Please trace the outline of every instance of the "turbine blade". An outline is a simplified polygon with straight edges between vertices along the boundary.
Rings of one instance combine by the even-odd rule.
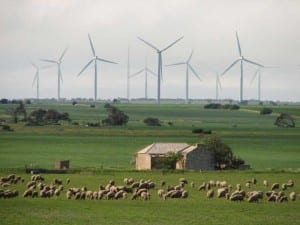
[[[93,54],[93,56],[95,56],[95,52],[93,44],[89,33],[88,36],[90,44]]]
[[[237,42],[239,53],[239,55],[242,56],[242,53],[239,40],[237,31],[236,34]]]
[[[57,64],[58,62],[54,60],[42,59],[39,60],[46,62],[55,63]]]
[[[62,54],[60,58],[59,59],[60,62],[63,58],[65,54],[68,49],[68,47],[66,48],[65,49]]]
[[[143,72],[145,69],[143,69],[129,76],[130,78],[135,76]]]
[[[217,83],[220,89],[222,89],[220,78],[218,74],[217,75]]]
[[[95,58],[99,61],[115,64],[119,64],[118,63],[104,59],[97,57]]]
[[[180,62],[178,63],[177,63],[165,65],[166,67],[173,66],[186,64],[186,62]]]
[[[196,77],[201,81],[202,81],[202,80],[198,74],[190,64],[188,64],[188,66]]]
[[[32,87],[33,87],[35,82],[37,81],[38,73],[39,73],[38,70],[37,70],[32,83]]]
[[[148,68],[145,69],[151,74],[155,76],[157,76],[157,74]]]
[[[160,51],[162,52],[166,50],[181,40],[184,36],[181,37],[169,45],[165,48]]]
[[[251,86],[253,82],[257,76],[261,68],[258,68],[255,72],[253,77],[252,78],[252,79],[250,83]]]
[[[139,37],[137,37],[137,38],[149,46],[158,51],[160,50],[153,45]]]
[[[38,67],[35,63],[31,62],[32,66],[36,68],[37,70],[38,68]]]
[[[229,70],[237,63],[241,60],[239,59],[236,60],[227,68],[225,70],[221,75],[222,76]]]
[[[193,49],[187,61],[188,62],[191,60],[193,53]]]
[[[257,63],[244,58],[243,59],[243,60],[249,63],[262,67],[265,67],[262,65]]]
[[[53,67],[55,65],[49,65],[45,66],[42,66],[38,69],[45,69]]]
[[[80,76],[83,71],[96,59],[93,59],[89,61],[86,65],[80,72],[77,76]]]

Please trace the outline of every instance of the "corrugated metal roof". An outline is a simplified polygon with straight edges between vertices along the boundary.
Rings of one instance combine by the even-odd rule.
[[[186,143],[154,143],[146,147],[138,152],[140,154],[165,154],[168,152],[178,152],[183,150],[191,146]]]

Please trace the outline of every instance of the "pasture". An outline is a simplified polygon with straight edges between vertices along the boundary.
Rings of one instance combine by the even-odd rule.
[[[85,127],[85,122],[100,122],[107,114],[102,104],[96,104],[96,108],[90,108],[88,103],[83,103],[73,106],[69,102],[57,104],[51,103],[25,105],[28,112],[38,108],[53,109],[63,112],[68,112],[73,122],[79,122],[77,126],[70,123],[63,122],[61,126],[48,126],[28,127],[21,123],[11,125],[15,132],[6,132],[0,131],[0,168],[23,168],[30,165],[45,168],[53,168],[55,160],[62,159],[70,159],[72,168],[97,168],[120,169],[134,169],[132,162],[134,153],[140,149],[154,142],[186,142],[191,144],[203,142],[203,135],[193,134],[191,129],[200,128],[211,131],[221,136],[224,142],[230,146],[235,154],[243,158],[256,170],[299,170],[299,160],[300,132],[298,124],[296,128],[290,129],[279,128],[273,125],[277,115],[259,115],[259,107],[242,107],[241,111],[204,109],[203,106],[194,104],[190,105],[177,104],[163,105],[139,104],[118,104],[117,106],[129,116],[129,121],[126,126],[118,127]],[[297,120],[300,116],[300,106],[279,106],[273,107],[275,112],[290,112]],[[142,120],[148,117],[156,117],[163,121],[162,127],[150,127],[145,125]],[[8,105],[0,105],[0,117],[9,120],[8,109],[16,106]],[[172,121],[172,126],[167,124]]]
[[[11,199],[0,199],[0,212],[1,224],[43,225],[52,224],[159,224],[237,224],[253,225],[260,224],[297,224],[300,219],[300,171],[300,131],[299,126],[300,106],[271,106],[275,114],[260,116],[260,106],[243,106],[239,111],[205,109],[200,105],[193,104],[189,105],[175,104],[158,105],[144,104],[121,104],[115,105],[128,115],[130,119],[126,126],[118,127],[86,127],[85,122],[98,122],[105,118],[107,114],[102,104],[96,104],[96,108],[90,108],[88,103],[79,103],[76,107],[68,103],[37,103],[26,105],[27,112],[40,108],[55,109],[62,112],[68,112],[73,122],[78,122],[79,126],[64,121],[61,125],[41,126],[24,126],[24,123],[12,124],[8,112],[17,105],[0,105],[0,118],[4,118],[14,130],[13,132],[0,131],[0,177],[15,173],[25,178],[25,183],[19,183],[8,188],[19,190],[19,196]],[[133,156],[136,151],[153,142],[186,142],[192,144],[201,142],[205,136],[191,133],[193,128],[203,128],[221,136],[222,140],[231,147],[234,153],[244,159],[251,165],[252,169],[247,171],[213,171],[209,172],[189,171],[163,173],[159,171],[134,172]],[[298,199],[294,202],[270,203],[265,198],[257,203],[239,202],[215,198],[207,199],[205,193],[197,190],[201,183],[212,179],[228,181],[233,187],[239,182],[245,190],[269,191],[270,187],[263,187],[262,182],[265,178],[271,183],[277,182],[281,184],[290,179],[295,180],[295,186],[285,192],[296,191]],[[90,190],[97,190],[100,184],[105,184],[112,179],[119,185],[123,185],[123,177],[132,177],[137,180],[144,178],[153,180],[156,184],[156,188],[150,191],[152,200],[147,201],[126,199],[114,200],[67,200],[65,194],[68,187],[80,187],[85,186]],[[50,184],[55,176],[65,181],[68,176],[72,180],[69,185],[64,184],[65,189],[60,196],[47,199],[22,197],[26,184],[31,175],[23,173],[25,166],[50,169],[54,168],[54,162],[59,159],[69,159],[71,168],[82,171],[74,174],[45,174],[46,183]],[[171,185],[177,185],[179,177],[185,177],[189,182],[195,182],[195,189],[188,184],[185,188],[189,194],[188,199],[160,199],[156,193],[162,180]],[[290,113],[296,120],[296,128],[289,129],[279,128],[273,125],[277,115],[282,112]],[[147,117],[157,117],[163,122],[161,127],[148,127],[142,121]],[[246,190],[245,181],[255,177],[258,183]],[[167,125],[170,121],[174,125]]]

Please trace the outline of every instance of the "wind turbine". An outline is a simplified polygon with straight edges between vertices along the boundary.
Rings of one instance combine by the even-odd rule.
[[[68,48],[65,48],[65,49],[59,59],[57,60],[41,59],[41,61],[52,63],[58,64],[57,65],[58,69],[58,95],[57,99],[59,102],[60,98],[60,83],[64,80],[62,79],[61,66],[62,60]]]
[[[193,51],[192,51],[188,59],[186,60],[188,61],[176,63],[167,65],[165,66],[173,66],[182,65],[186,65],[186,101],[185,99],[186,103],[186,105],[189,101],[189,70],[191,70],[194,75],[201,81],[201,78],[200,77],[191,65],[190,62],[191,59],[193,54]]]
[[[270,69],[277,68],[279,67],[269,66],[265,66],[261,67],[258,67],[258,68],[255,72],[250,84],[252,84],[256,77],[257,77],[258,81],[258,100],[261,101],[261,78],[262,70],[266,69]]]
[[[242,52],[238,36],[238,34],[236,31],[236,36],[238,48],[239,54],[239,58],[232,63],[229,67],[225,69],[225,71],[221,74],[222,76],[228,71],[236,64],[239,62],[240,62],[240,69],[241,73],[240,82],[240,102],[244,101],[243,100],[243,63],[245,62],[256,65],[262,67],[264,66],[262,65],[257,63],[249,60],[243,57]]]
[[[158,65],[157,88],[157,104],[160,104],[160,84],[162,77],[162,52],[166,51],[168,49],[183,38],[183,36],[181,37],[166,47],[160,50],[156,47],[148,42],[139,37],[137,38],[152,48],[157,51],[158,57]]]
[[[32,66],[36,69],[36,71],[33,81],[32,86],[33,86],[35,82],[37,87],[37,93],[36,91],[37,97],[38,100],[39,98],[39,73],[40,69],[45,69],[50,67],[48,66],[44,66],[40,67],[36,65],[36,64],[32,62],[32,64],[31,62]]]
[[[134,77],[142,73],[143,72],[145,72],[145,99],[148,99],[148,72],[153,75],[156,76],[157,76],[152,70],[148,68],[147,63],[147,59],[145,59],[145,67],[141,70],[131,75],[130,78]]]
[[[88,33],[88,36],[91,48],[93,55],[93,57],[80,72],[77,76],[80,76],[83,71],[93,62],[94,62],[95,75],[94,82],[94,101],[98,100],[97,99],[97,60],[101,62],[111,63],[114,64],[118,64],[115,62],[100,58],[96,55],[95,50],[90,36]]]

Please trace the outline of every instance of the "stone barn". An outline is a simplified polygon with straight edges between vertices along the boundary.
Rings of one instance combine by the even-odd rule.
[[[135,156],[136,168],[138,170],[144,170],[159,169],[163,168],[163,160],[166,154],[169,152],[181,153],[183,156],[182,162],[177,162],[176,169],[199,170],[214,170],[215,163],[214,154],[206,150],[203,145],[199,144],[195,145],[189,145],[186,143],[154,143],[150,145],[137,152]]]
[[[55,169],[69,169],[69,160],[57,160],[55,163]]]

